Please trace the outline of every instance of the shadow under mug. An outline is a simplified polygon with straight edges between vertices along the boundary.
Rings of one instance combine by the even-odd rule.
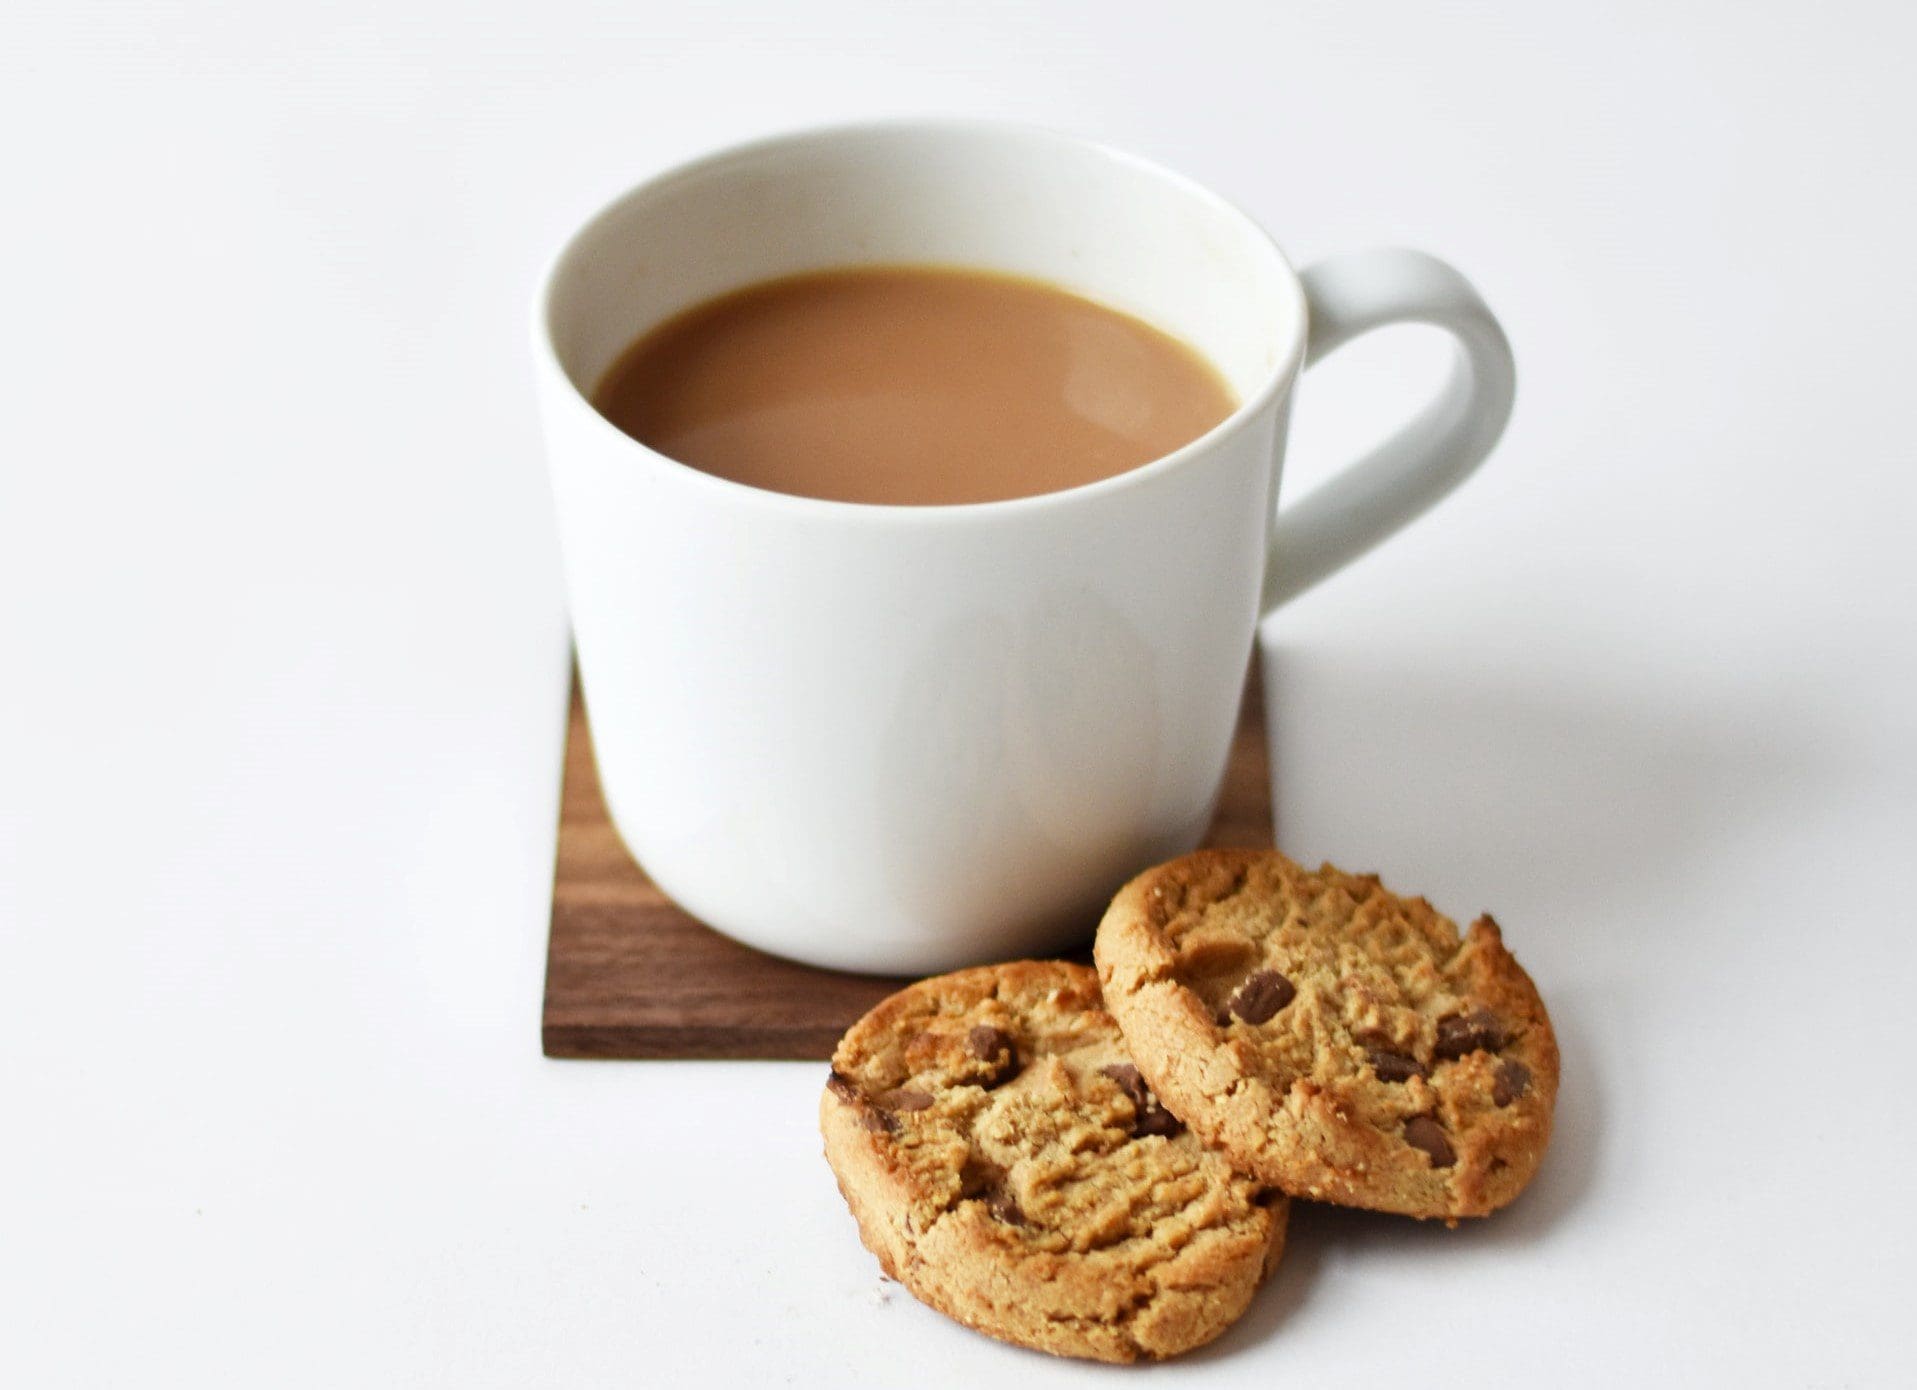
[[[1040,129],[928,120],[790,134],[717,154],[646,181],[595,215],[556,256],[536,305],[534,354],[577,653],[608,810],[626,844],[660,888],[698,918],[751,946],[825,967],[905,974],[1056,950],[1087,935],[1107,898],[1135,871],[1196,846],[1213,814],[1257,618],[1376,544],[1435,502],[1482,462],[1509,417],[1515,376],[1504,334],[1468,282],[1437,259],[1404,249],[1361,252],[1294,273],[1274,241],[1241,211],[1182,177],[1104,146]],[[817,500],[749,488],[676,463],[629,438],[597,414],[587,393],[632,339],[690,305],[772,276],[865,263],[949,263],[1039,278],[1136,315],[1194,346],[1220,370],[1242,404],[1200,440],[1129,472],[1064,491],[974,505],[899,507]],[[1452,376],[1433,402],[1386,443],[1280,514],[1275,509],[1291,390],[1301,367],[1370,329],[1410,321],[1444,328],[1458,344]]]

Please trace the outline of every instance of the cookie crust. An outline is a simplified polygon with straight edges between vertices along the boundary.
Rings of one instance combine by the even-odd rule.
[[[1147,871],[1120,891],[1101,922],[1094,951],[1105,999],[1143,1075],[1170,1110],[1245,1172],[1294,1196],[1448,1221],[1489,1213],[1514,1199],[1536,1172],[1550,1138],[1559,1074],[1559,1052],[1543,1002],[1488,915],[1463,934],[1425,901],[1392,895],[1375,876],[1302,868],[1276,851],[1201,851]]]
[[[920,982],[882,1002],[848,1031],[837,1050],[819,1111],[826,1155],[865,1242],[887,1272],[923,1302],[988,1335],[1048,1353],[1110,1361],[1164,1358],[1211,1340],[1237,1319],[1282,1252],[1287,1202],[1241,1174],[1160,1109],[1141,1083],[1089,968],[1064,962],[1025,961],[966,970]]]

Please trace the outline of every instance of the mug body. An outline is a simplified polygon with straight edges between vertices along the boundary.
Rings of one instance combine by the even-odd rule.
[[[833,968],[910,974],[1055,949],[1088,932],[1108,896],[1134,871],[1198,844],[1216,803],[1256,621],[1291,387],[1307,327],[1299,283],[1273,242],[1241,212],[1182,178],[1096,144],[1034,129],[971,123],[914,121],[785,136],[718,155],[648,181],[601,212],[560,252],[543,289],[535,327],[539,387],[581,677],[608,809],[628,848],[663,890],[698,918],[759,949]],[[1074,489],[976,506],[890,507],[802,498],[750,488],[677,464],[620,433],[589,405],[591,388],[632,339],[690,305],[760,280],[813,269],[911,262],[1031,275],[1138,316],[1203,352],[1235,390],[1240,407],[1205,437],[1139,469]]]

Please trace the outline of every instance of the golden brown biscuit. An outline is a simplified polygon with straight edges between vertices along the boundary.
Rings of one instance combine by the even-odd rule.
[[[1558,1049],[1543,1002],[1487,915],[1464,935],[1425,901],[1394,896],[1374,876],[1305,870],[1275,851],[1202,851],[1151,869],[1120,890],[1100,925],[1095,950],[1104,996],[1143,1075],[1169,1109],[1248,1174],[1299,1197],[1445,1220],[1488,1213],[1515,1198],[1536,1171],[1550,1137],[1559,1070]]]
[[[1117,1027],[1101,1006],[1095,972],[1070,963],[1028,961],[968,970],[918,982],[881,1003],[842,1038],[820,1107],[825,1151],[865,1241],[887,1273],[932,1307],[990,1336],[1056,1354],[1116,1361],[1166,1357],[1211,1340],[1239,1316],[1282,1250],[1287,1202],[1234,1170],[1158,1106],[1127,1057]]]

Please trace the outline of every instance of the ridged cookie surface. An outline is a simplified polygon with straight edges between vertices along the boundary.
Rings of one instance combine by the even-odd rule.
[[[1398,898],[1371,876],[1302,868],[1275,851],[1202,851],[1149,870],[1119,892],[1100,925],[1095,950],[1106,1006],[1117,1019],[1140,1071],[1168,1108],[1247,1173],[1292,1195],[1421,1217],[1450,1219],[1486,1214],[1512,1200],[1535,1173],[1549,1141],[1559,1070],[1557,1045],[1542,1000],[1487,915],[1464,934],[1422,899]]]
[[[1238,1317],[1282,1250],[1287,1203],[1234,1170],[1158,1106],[1127,1055],[1116,1024],[1101,1006],[1096,973],[1075,963],[1026,961],[961,971],[914,984],[878,1005],[841,1039],[820,1107],[826,1154],[866,1244],[891,1276],[927,1304],[990,1336],[1047,1352],[1110,1361],[1165,1357],[1210,1341]]]

